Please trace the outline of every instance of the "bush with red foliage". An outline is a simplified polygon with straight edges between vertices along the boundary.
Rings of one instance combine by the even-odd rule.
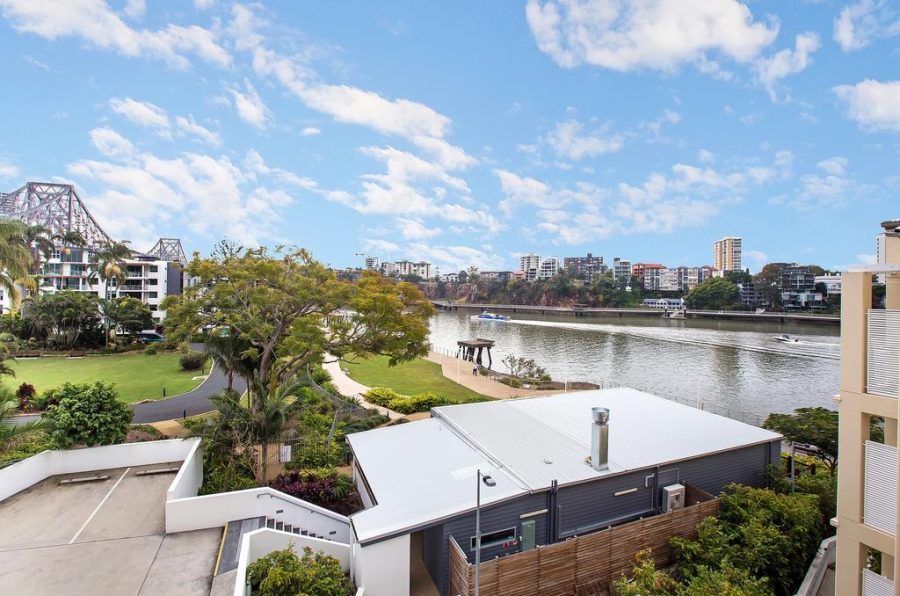
[[[311,469],[284,472],[271,481],[270,487],[308,502],[345,515],[356,512],[362,508],[358,496],[353,489],[352,481],[346,476],[332,469]]]
[[[19,410],[24,411],[28,411],[32,409],[32,401],[36,394],[36,390],[32,384],[22,383],[17,390],[16,396],[17,395],[19,406]]]

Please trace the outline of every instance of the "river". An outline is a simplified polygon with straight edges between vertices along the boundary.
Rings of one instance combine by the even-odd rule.
[[[496,341],[492,354],[494,370],[507,371],[501,360],[508,354],[535,359],[557,381],[583,381],[632,387],[758,425],[769,412],[789,412],[798,407],[821,406],[835,409],[832,397],[838,393],[839,371],[839,329],[798,324],[748,323],[737,321],[697,320],[676,321],[642,317],[609,318],[576,318],[571,315],[515,315],[508,323],[471,319],[472,312],[439,312],[431,321],[431,343],[440,350],[455,352],[457,340],[479,337]],[[786,333],[801,339],[796,343],[785,344],[774,341],[773,336]]]

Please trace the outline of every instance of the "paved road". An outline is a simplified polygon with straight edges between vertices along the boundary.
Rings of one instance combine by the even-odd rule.
[[[133,423],[140,424],[180,418],[205,413],[214,409],[213,404],[209,401],[209,397],[221,393],[227,385],[227,376],[214,366],[206,380],[193,390],[187,393],[171,398],[135,404],[133,406],[134,412]],[[19,424],[38,419],[38,415],[12,417],[13,424]],[[246,389],[246,382],[242,379],[235,377],[233,385],[234,390],[243,393]],[[192,349],[203,351],[203,345],[191,345]]]

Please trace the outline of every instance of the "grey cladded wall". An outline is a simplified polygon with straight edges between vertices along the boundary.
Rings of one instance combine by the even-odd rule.
[[[606,477],[580,484],[559,487],[557,503],[559,510],[559,539],[588,532],[654,514],[661,505],[659,487],[678,482],[691,484],[717,496],[726,485],[735,482],[752,486],[763,486],[766,481],[766,467],[779,459],[780,441],[704,456],[667,465]],[[453,536],[467,556],[470,563],[474,563],[474,552],[470,547],[470,540],[475,534],[475,511],[455,517],[423,531],[424,563],[440,592],[446,595],[449,585],[449,537]],[[481,514],[481,529],[483,534],[515,527],[518,535],[521,531],[520,515],[548,508],[549,490],[483,508]],[[548,513],[528,518],[536,522],[536,545],[550,544]],[[482,550],[482,561],[519,552],[518,546],[506,549],[499,545]],[[661,478],[655,489],[652,476],[658,472]]]

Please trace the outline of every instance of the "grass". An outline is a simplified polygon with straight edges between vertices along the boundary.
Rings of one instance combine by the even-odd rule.
[[[129,403],[145,400],[163,399],[163,387],[168,398],[189,391],[200,385],[192,377],[202,375],[203,371],[182,371],[179,364],[180,353],[160,353],[152,356],[141,353],[132,353],[98,356],[90,356],[78,359],[58,357],[44,357],[37,359],[20,359],[11,364],[17,376],[4,379],[3,383],[14,388],[23,383],[31,383],[39,394],[68,382],[77,383],[92,383],[98,380],[114,384],[122,401]]]
[[[455,402],[467,402],[487,399],[486,397],[463,386],[443,376],[440,364],[423,359],[403,363],[393,367],[388,367],[388,357],[378,356],[365,360],[361,360],[356,364],[344,363],[340,365],[349,370],[349,376],[358,382],[371,387],[386,387],[405,395],[413,395],[425,392],[433,392]]]

